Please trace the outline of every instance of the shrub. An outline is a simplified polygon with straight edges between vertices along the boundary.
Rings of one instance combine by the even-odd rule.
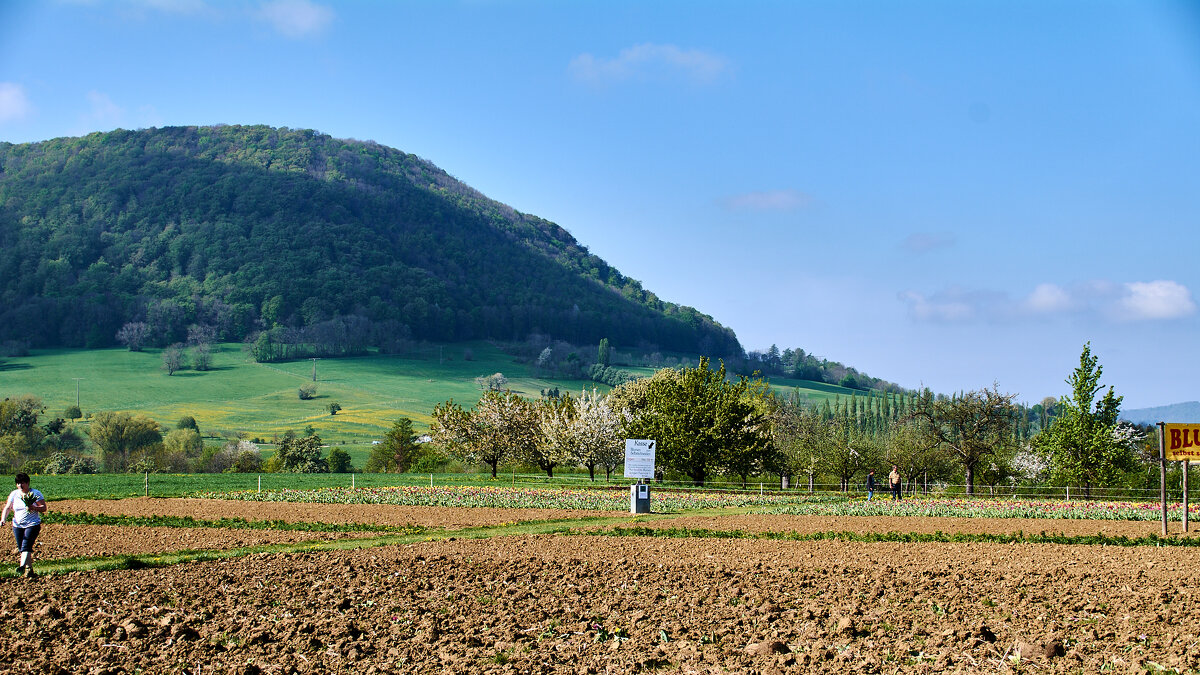
[[[89,457],[78,456],[62,452],[55,452],[45,460],[44,473],[53,475],[76,474],[96,474],[95,462]]]
[[[588,376],[591,380],[609,385],[615,387],[630,381],[638,379],[638,376],[628,371],[602,365],[598,363],[592,365],[588,371]]]
[[[67,473],[79,475],[88,475],[97,473],[95,461],[90,457],[79,457],[74,462]]]
[[[83,417],[83,415],[79,407],[80,406],[73,405],[66,408],[64,412],[64,417],[67,419],[79,419]]]
[[[128,473],[161,473],[161,469],[153,457],[148,456],[144,456],[137,462],[129,466]]]
[[[300,400],[310,400],[315,398],[317,389],[316,385],[312,383],[305,383],[299,387],[298,394]]]
[[[451,460],[430,443],[423,443],[417,449],[412,463],[407,470],[414,473],[446,473]]]
[[[351,458],[348,452],[341,448],[332,448],[329,453],[327,460],[330,473],[347,473],[352,471]]]
[[[243,473],[257,473],[262,471],[263,465],[263,461],[260,453],[257,447],[252,450],[244,450],[239,453],[231,470],[232,472]]]
[[[42,474],[46,473],[45,467],[47,460],[42,460],[35,459],[27,461],[21,465],[20,471],[27,474],[34,475]]]
[[[69,474],[72,466],[77,459],[73,456],[60,452],[55,452],[45,462],[44,473],[54,475]]]

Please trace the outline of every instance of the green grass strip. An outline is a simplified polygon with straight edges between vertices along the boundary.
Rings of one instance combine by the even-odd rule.
[[[289,522],[281,520],[248,520],[241,518],[223,518],[215,520],[198,519],[188,516],[129,516],[76,513],[50,512],[43,516],[44,523],[79,525],[101,525],[190,528],[216,528],[242,530],[273,530],[327,532],[382,532],[402,534],[421,534],[433,528],[410,524],[401,526],[358,523]]]
[[[737,530],[719,530],[684,528],[653,528],[634,526],[592,531],[572,531],[571,534],[673,538],[749,539],[795,541],[816,541],[831,540],[864,543],[980,543],[1013,544],[1017,543],[1130,547],[1135,546],[1200,546],[1200,538],[1171,538],[1152,534],[1143,537],[1111,536],[1102,534],[1071,536],[1041,533],[1036,535],[1026,534],[1022,531],[1016,533],[994,534],[947,533],[939,531],[932,533],[888,532],[860,533],[845,531],[831,531],[808,533],[790,532],[749,532]]]

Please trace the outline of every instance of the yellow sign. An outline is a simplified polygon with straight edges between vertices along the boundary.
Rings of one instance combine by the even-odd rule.
[[[1165,460],[1171,461],[1200,460],[1200,424],[1163,424]]]

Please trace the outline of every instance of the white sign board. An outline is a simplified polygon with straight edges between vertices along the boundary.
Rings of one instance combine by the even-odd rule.
[[[624,470],[624,477],[629,478],[654,479],[656,441],[648,439],[626,439]]]

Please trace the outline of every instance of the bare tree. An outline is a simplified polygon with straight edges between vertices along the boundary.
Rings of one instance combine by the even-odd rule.
[[[162,353],[163,369],[166,370],[169,376],[182,368],[184,363],[183,352],[180,345],[176,344],[164,349]]]
[[[214,326],[206,324],[191,324],[187,330],[187,345],[193,346],[215,342],[217,331]]]
[[[192,365],[195,370],[202,371],[206,371],[211,368],[212,358],[211,346],[207,343],[202,342],[194,345],[191,351]]]
[[[147,323],[141,322],[130,322],[123,325],[116,335],[117,340],[131,351],[140,351],[148,339],[150,334],[150,329]]]
[[[997,455],[1014,444],[1013,431],[1017,412],[1013,402],[1016,394],[1000,394],[994,384],[992,389],[985,389],[963,393],[950,398],[935,399],[928,390],[917,400],[909,418],[927,421],[929,433],[961,462],[964,471],[967,494],[974,494],[974,483],[977,470],[986,467]]]

